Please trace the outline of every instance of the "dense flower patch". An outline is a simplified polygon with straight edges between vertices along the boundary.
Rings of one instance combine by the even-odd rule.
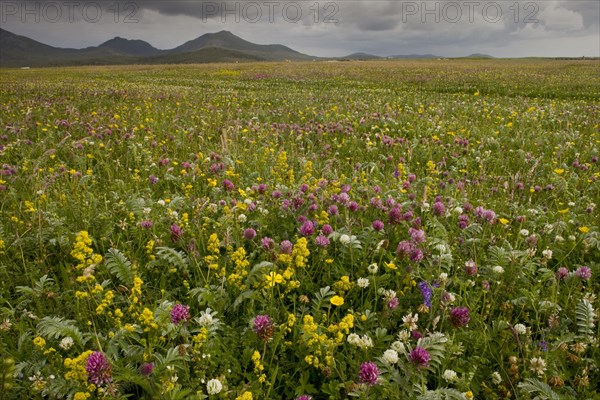
[[[259,64],[160,67],[124,67],[2,71],[0,154],[0,397],[64,399],[121,398],[168,399],[495,399],[589,399],[599,395],[598,304],[600,258],[599,201],[600,89],[595,62],[455,61]]]

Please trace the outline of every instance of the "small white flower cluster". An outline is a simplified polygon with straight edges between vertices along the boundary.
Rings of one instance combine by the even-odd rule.
[[[65,337],[60,341],[59,346],[59,347],[65,350],[66,350],[70,349],[73,345],[74,344],[74,340],[70,337]]]
[[[384,353],[381,358],[381,359],[384,363],[388,365],[392,365],[397,363],[399,359],[399,356],[397,351],[393,349],[389,349],[384,352]]]
[[[374,275],[375,274],[377,273],[379,268],[377,264],[375,263],[371,263],[367,268],[369,273]]]
[[[379,288],[378,293],[382,296],[383,296],[385,302],[388,302],[395,298],[396,298],[397,293],[393,290],[390,289],[390,290],[382,288]]]
[[[209,326],[217,324],[220,322],[218,318],[214,318],[217,313],[217,312],[212,310],[208,307],[205,311],[201,311],[200,316],[195,320],[202,326]]]
[[[374,346],[372,339],[367,335],[366,334],[362,336],[362,337],[356,334],[353,333],[348,335],[347,339],[348,343],[349,343],[358,347],[362,349],[370,348]]]
[[[455,382],[458,380],[458,376],[456,372],[453,370],[447,369],[443,372],[442,377],[445,381],[446,381],[450,383]]]
[[[359,278],[357,281],[357,283],[358,287],[363,288],[363,289],[368,287],[370,283],[368,278]]]
[[[213,395],[217,394],[221,392],[223,388],[222,383],[217,379],[212,379],[208,381],[206,385],[208,394]]]

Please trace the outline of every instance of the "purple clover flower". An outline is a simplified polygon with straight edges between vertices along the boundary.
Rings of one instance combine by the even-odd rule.
[[[268,340],[272,338],[274,332],[274,328],[273,323],[271,319],[268,315],[257,315],[253,321],[253,331],[263,340]]]
[[[416,229],[411,227],[410,229],[409,227],[409,234],[412,240],[416,243],[421,243],[425,242],[426,238],[425,233],[424,231],[420,229]]]
[[[249,228],[245,229],[243,234],[245,239],[248,240],[253,240],[256,236],[257,233],[256,232],[253,228]]]
[[[306,236],[311,236],[314,232],[314,226],[312,222],[313,221],[307,221],[300,227],[299,231],[301,235]]]
[[[151,363],[144,363],[140,365],[139,370],[140,374],[147,377],[151,375],[153,371],[154,367],[154,362],[149,362]]]
[[[275,243],[273,239],[269,237],[263,237],[261,240],[261,244],[262,248],[266,251],[270,251],[274,249]]]
[[[184,305],[180,304],[175,304],[172,308],[170,312],[170,316],[172,323],[176,324],[176,325],[182,322],[188,322],[191,318],[190,312],[189,310],[189,306]]]
[[[86,370],[88,374],[88,381],[93,384],[99,386],[112,382],[112,367],[104,353],[95,351],[87,358],[86,365]]]
[[[326,247],[330,244],[330,240],[325,236],[324,235],[320,235],[315,238],[315,244],[321,247]]]
[[[383,230],[385,226],[383,222],[379,220],[375,220],[372,222],[372,226],[375,231],[379,231]]]
[[[592,274],[591,268],[586,266],[581,266],[583,267],[579,267],[575,272],[575,275],[581,279],[584,280],[588,280],[591,278]]]
[[[467,325],[470,319],[469,314],[469,309],[466,307],[456,307],[450,310],[450,318],[451,322],[454,327],[463,327]]]
[[[183,235],[183,230],[176,224],[172,224],[170,228],[171,238],[172,242],[174,243],[178,241]]]
[[[375,385],[379,377],[379,372],[378,368],[376,364],[372,362],[363,362],[360,366],[360,368],[358,376],[361,383],[369,385]]]
[[[280,249],[281,253],[291,255],[293,247],[293,243],[288,240],[285,240],[280,243]]]
[[[567,277],[569,273],[568,269],[565,267],[559,267],[556,273],[556,278],[557,280],[561,280]]]
[[[424,347],[417,346],[409,353],[409,357],[410,361],[417,365],[418,369],[429,366],[430,357],[431,358],[429,353]]]

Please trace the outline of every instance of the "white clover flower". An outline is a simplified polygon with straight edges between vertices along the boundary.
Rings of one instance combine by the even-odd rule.
[[[391,365],[397,363],[399,359],[398,352],[392,349],[389,349],[384,352],[382,359],[386,364]]]
[[[430,209],[430,204],[426,202],[424,202],[423,204],[422,202],[421,209],[424,211],[429,211]]]
[[[218,319],[214,318],[213,314],[217,313],[213,311],[209,308],[208,307],[205,311],[201,311],[200,316],[195,320],[202,326],[209,326],[219,321]]]
[[[221,383],[218,379],[212,379],[208,381],[206,385],[208,394],[212,395],[220,393],[223,387]]]
[[[519,233],[523,236],[529,236],[529,231],[526,229],[521,229]]]
[[[552,250],[548,249],[542,251],[542,255],[548,260],[550,260],[552,258],[553,254]]]
[[[501,266],[497,266],[493,267],[493,272],[500,275],[500,274],[504,273],[504,268]]]
[[[572,241],[573,242],[577,240],[575,235],[571,235],[568,237],[569,241]]]
[[[247,221],[247,216],[244,214],[240,214],[237,218],[238,222],[243,223]]]
[[[403,330],[399,332],[397,336],[399,341],[405,342],[409,340],[410,338],[410,332],[407,330]]]
[[[557,243],[561,243],[564,242],[565,239],[561,236],[560,235],[556,235],[555,240]]]
[[[513,326],[515,330],[518,334],[522,335],[526,334],[527,330],[527,328],[525,325],[521,324],[517,324]]]
[[[544,376],[544,372],[546,369],[546,364],[544,360],[540,357],[535,357],[530,360],[530,370],[535,373],[540,377]]]
[[[371,263],[367,268],[370,274],[376,274],[378,271],[378,265],[375,263]]]
[[[452,370],[448,369],[446,369],[443,373],[442,377],[443,377],[444,380],[450,383],[450,382],[454,382],[458,380],[458,377],[456,372]]]
[[[349,235],[345,234],[341,234],[339,238],[340,243],[345,244],[346,244],[350,243],[351,239]]]
[[[571,202],[568,203],[569,208],[570,207],[574,207],[576,204],[576,203],[571,201]]]
[[[167,203],[163,200],[161,199],[157,201],[157,204],[161,206],[165,206],[166,204]]]
[[[448,278],[448,274],[443,272],[442,274],[441,272],[438,278],[441,284],[445,284],[447,282]]]
[[[497,385],[501,383],[502,381],[502,380],[501,376],[499,372],[495,371],[496,372],[492,373],[492,382]]]
[[[410,331],[416,330],[417,328],[418,317],[419,317],[417,313],[414,314],[410,313],[408,314],[402,318],[402,320],[406,328]]]
[[[360,278],[357,280],[357,284],[360,288],[364,288],[363,289],[368,287],[370,282],[368,278]]]
[[[398,353],[404,353],[406,350],[406,348],[403,342],[399,341],[396,341],[391,344],[390,348]]]
[[[374,346],[372,339],[367,335],[366,334],[362,336],[357,344],[359,348],[360,347],[362,349],[370,348]]]
[[[358,344],[360,341],[360,336],[354,333],[352,333],[348,335],[347,338],[348,343],[355,345],[359,345]]]
[[[60,341],[59,346],[61,348],[65,350],[67,350],[71,348],[73,346],[74,342],[73,338],[69,337],[65,337]]]
[[[395,298],[397,297],[397,293],[393,290],[389,290],[381,288],[380,288],[378,292],[378,293],[382,295],[384,299],[384,301],[389,302]]]
[[[464,212],[463,208],[462,208],[458,206],[453,209],[454,214],[455,213],[458,214],[462,214]]]

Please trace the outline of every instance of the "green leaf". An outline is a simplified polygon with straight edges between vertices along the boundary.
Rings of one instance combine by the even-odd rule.
[[[125,255],[115,248],[110,248],[104,258],[105,264],[109,272],[117,277],[121,283],[127,286],[132,286],[134,277],[134,274],[132,270],[132,265]]]

